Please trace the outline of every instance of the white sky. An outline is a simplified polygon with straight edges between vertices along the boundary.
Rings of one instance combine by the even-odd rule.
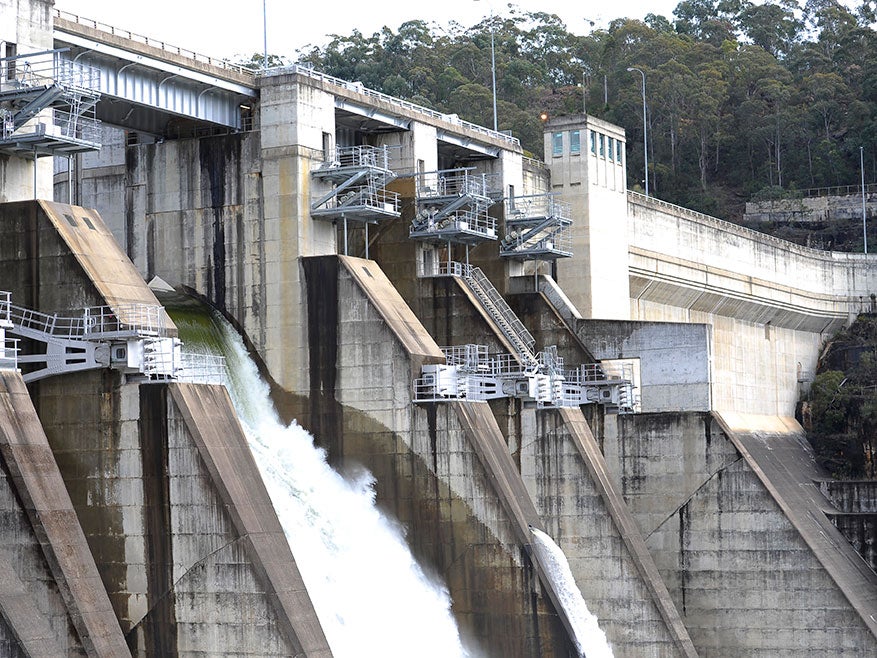
[[[55,8],[206,55],[222,57],[263,52],[263,0],[211,0],[149,0],[134,2],[119,0],[55,0]],[[264,0],[267,11],[268,53],[292,57],[297,49],[308,44],[324,45],[327,34],[349,35],[355,28],[368,37],[386,25],[395,31],[406,20],[420,19],[444,25],[453,20],[466,27],[472,26],[491,13],[504,14],[507,3],[500,0],[325,0],[318,2],[300,2],[296,0]],[[590,28],[585,16],[603,28],[613,19],[623,17],[642,18],[649,12],[671,17],[678,0],[615,0],[609,9],[567,0],[518,0],[511,3],[524,10],[541,11],[558,14],[572,33],[585,34]]]

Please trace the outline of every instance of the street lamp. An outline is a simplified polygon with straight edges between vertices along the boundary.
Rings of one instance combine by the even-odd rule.
[[[493,22],[493,10],[491,5],[490,12],[491,48],[491,61],[492,83],[493,120],[493,128],[495,132],[498,131],[497,99],[496,82],[495,42],[495,30]],[[473,0],[477,2],[481,0]]]
[[[626,70],[630,72],[635,71],[640,73],[642,77],[642,90],[643,112],[643,129],[644,133],[643,137],[644,145],[645,181],[645,195],[649,197],[649,185],[648,162],[647,129],[646,96],[646,91],[645,74],[641,69],[634,67],[630,67]]]
[[[268,58],[267,35],[267,0],[263,0],[263,44],[264,48],[263,55],[263,70],[267,70],[268,66]]]
[[[866,226],[866,204],[865,181],[864,169],[863,146],[860,146],[860,164],[861,174],[862,196],[862,216],[863,228],[864,250],[864,254],[868,253],[867,233]]]

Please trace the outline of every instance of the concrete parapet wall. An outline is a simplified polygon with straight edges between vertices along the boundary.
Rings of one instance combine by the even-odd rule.
[[[820,251],[804,247],[701,214],[639,195],[628,194],[629,245],[632,249],[655,254],[657,258],[680,261],[705,270],[726,272],[725,280],[737,275],[748,281],[761,281],[768,291],[773,287],[780,291],[787,289],[801,295],[803,300],[822,295],[841,303],[857,301],[859,296],[866,297],[877,289],[877,257],[870,255]],[[805,308],[820,309],[815,303],[802,303]]]

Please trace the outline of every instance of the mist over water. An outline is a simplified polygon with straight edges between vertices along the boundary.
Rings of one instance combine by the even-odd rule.
[[[269,397],[269,387],[260,377],[239,336],[227,323],[215,317],[212,328],[205,327],[204,319],[174,316],[187,350],[207,345],[214,353],[218,345],[227,360],[231,396],[300,571],[330,645],[336,658],[371,656],[390,657],[468,657],[461,643],[445,587],[428,579],[409,552],[402,529],[379,512],[374,505],[373,476],[363,472],[355,481],[343,478],[327,464],[324,451],[314,446],[313,437],[295,423],[287,426],[281,422]]]
[[[560,548],[549,535],[535,528],[530,528],[535,540],[534,547],[541,558],[541,562],[547,571],[546,575],[554,583],[562,607],[566,613],[572,627],[579,654],[588,658],[614,658],[605,634],[599,627],[597,618],[589,611],[572,574],[566,557]]]

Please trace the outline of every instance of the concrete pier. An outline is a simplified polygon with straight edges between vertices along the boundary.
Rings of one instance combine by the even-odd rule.
[[[3,475],[5,532],[13,531],[10,522],[18,516],[17,530],[22,536],[26,558],[16,558],[6,541],[0,555],[3,562],[3,576],[0,580],[0,604],[7,629],[19,644],[17,648],[29,656],[57,656],[75,652],[77,647],[88,656],[113,657],[130,655],[129,651],[57,464],[20,373],[0,370],[0,454],[3,460]],[[9,506],[11,498],[21,506]]]

